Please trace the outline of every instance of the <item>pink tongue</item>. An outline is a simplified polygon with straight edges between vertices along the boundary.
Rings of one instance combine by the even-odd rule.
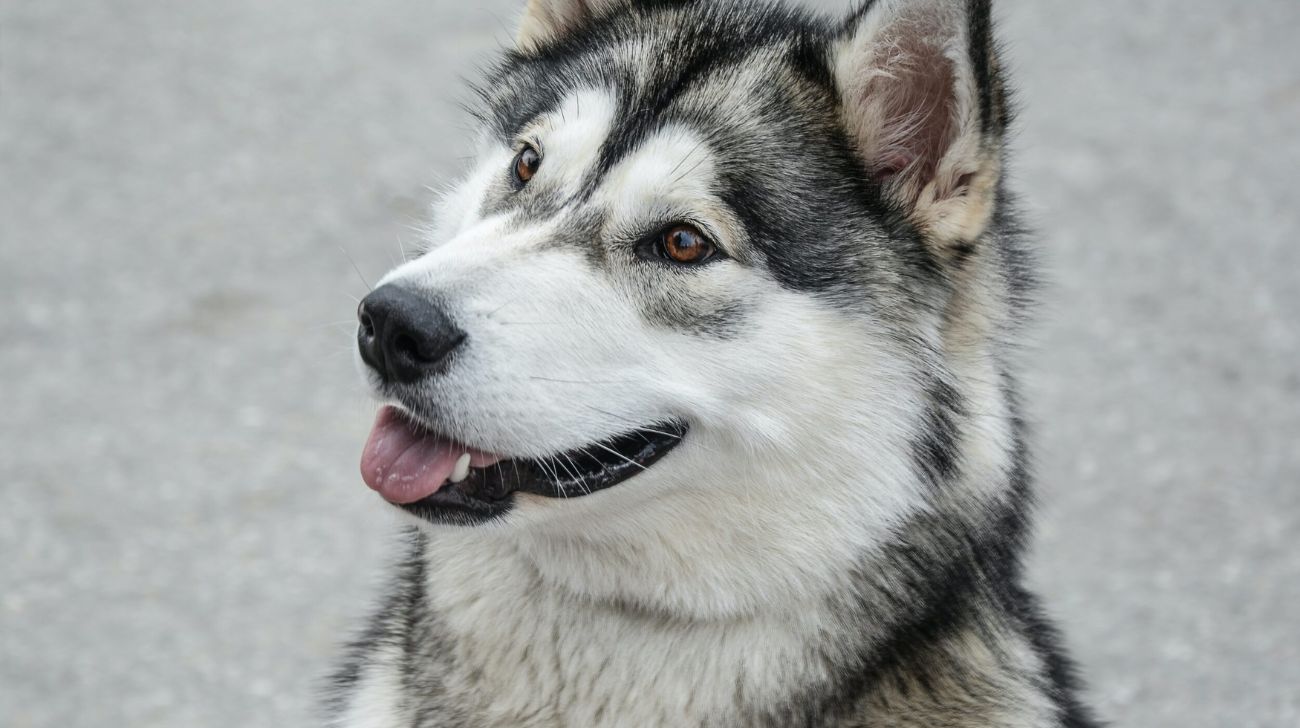
[[[360,467],[364,482],[388,501],[397,504],[413,503],[435,494],[446,484],[462,454],[470,452],[473,467],[483,467],[499,461],[498,457],[472,450],[440,436],[416,430],[397,409],[386,405],[379,412],[363,452]]]

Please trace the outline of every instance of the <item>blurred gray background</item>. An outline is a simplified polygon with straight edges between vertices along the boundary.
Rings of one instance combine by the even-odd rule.
[[[460,82],[510,38],[520,0],[467,3],[434,0],[222,2],[4,0],[0,5],[0,561],[0,726],[309,726],[312,689],[345,631],[364,612],[390,543],[391,517],[358,479],[356,460],[372,412],[351,369],[353,297],[366,291],[347,256],[372,280],[397,259],[432,195],[467,154]],[[1085,670],[1093,703],[1118,726],[1300,726],[1300,376],[1300,50],[1300,2],[997,0],[1022,107],[1014,177],[1038,230],[1049,278],[1031,379],[1042,506],[1032,572]]]

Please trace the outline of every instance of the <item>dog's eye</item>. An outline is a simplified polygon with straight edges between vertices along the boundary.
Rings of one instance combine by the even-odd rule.
[[[531,145],[525,145],[521,151],[515,157],[512,170],[514,179],[517,186],[521,187],[526,184],[536,175],[542,161],[540,153]]]
[[[699,265],[714,257],[717,249],[700,231],[689,225],[677,225],[663,232],[659,244],[662,255],[675,263],[686,265]]]

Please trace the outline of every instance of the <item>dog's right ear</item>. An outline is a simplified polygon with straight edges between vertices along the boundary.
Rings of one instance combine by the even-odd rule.
[[[534,49],[554,39],[569,30],[599,16],[613,7],[622,4],[626,0],[528,0],[516,38],[517,47],[521,50],[529,50]]]
[[[869,0],[851,18],[833,50],[833,68],[841,96],[845,126],[870,176],[880,184],[887,198],[900,207],[939,246],[975,241],[986,227],[993,208],[1000,172],[1000,149],[1007,113],[991,29],[989,0]]]

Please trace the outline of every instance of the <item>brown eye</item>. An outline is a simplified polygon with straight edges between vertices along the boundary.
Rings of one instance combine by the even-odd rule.
[[[716,251],[714,245],[695,228],[688,225],[680,225],[669,229],[663,233],[661,243],[663,255],[676,263],[688,265],[695,265],[703,263],[713,257]]]
[[[536,175],[541,163],[540,153],[533,146],[527,145],[516,156],[513,167],[513,174],[517,185],[521,187],[528,182]]]

